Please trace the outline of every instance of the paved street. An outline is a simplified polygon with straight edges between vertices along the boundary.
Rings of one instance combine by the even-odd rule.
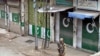
[[[17,34],[5,31],[5,30],[0,29],[0,56],[58,56],[57,45],[55,43],[51,43],[49,48],[45,50],[43,49],[41,49],[42,40],[40,38],[39,41],[39,50],[37,51],[34,50],[34,42],[35,44],[34,40],[35,42],[34,37],[29,36],[25,36],[23,37]],[[88,56],[92,54],[90,53],[85,52],[78,50],[74,49],[70,47],[66,47],[66,55],[64,56]]]

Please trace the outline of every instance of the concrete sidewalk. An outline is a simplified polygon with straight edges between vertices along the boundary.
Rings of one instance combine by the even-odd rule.
[[[34,50],[35,41],[34,37],[29,36],[25,36],[23,37],[17,34],[11,32],[7,32],[5,30],[2,31],[5,31],[5,32],[2,33],[1,31],[0,36],[0,56],[58,56],[57,46],[56,43],[51,43],[49,48],[45,50],[43,49],[41,49],[42,40],[40,38],[39,41],[39,50],[38,51]],[[90,53],[85,52],[75,49],[74,49],[70,47],[66,47],[66,55],[64,56],[89,56],[92,54]],[[3,29],[0,29],[1,30]]]

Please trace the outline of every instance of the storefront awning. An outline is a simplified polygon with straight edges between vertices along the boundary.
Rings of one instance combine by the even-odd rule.
[[[83,20],[87,18],[90,19],[95,19],[99,14],[99,12],[89,11],[82,10],[78,10],[73,12],[68,12],[68,17],[69,17],[77,19],[82,19]]]
[[[38,12],[44,13],[48,13],[46,12],[50,13],[54,13],[63,11],[68,10],[73,8],[75,7],[71,7],[61,6],[52,6],[51,8],[50,6],[48,10],[46,10],[46,7],[45,7],[38,9]]]

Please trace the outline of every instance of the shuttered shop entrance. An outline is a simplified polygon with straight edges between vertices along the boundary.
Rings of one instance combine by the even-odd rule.
[[[68,18],[67,19],[66,12],[65,14],[61,14],[60,23],[60,38],[64,38],[64,41],[66,44],[73,45],[73,20]],[[65,15],[65,16],[64,17],[64,15]]]
[[[96,24],[96,27],[92,27],[91,23],[93,22],[92,19],[86,19],[86,20],[83,20],[83,27],[82,27],[83,29],[82,29],[82,48],[87,49],[87,50],[98,51],[98,41],[99,41],[99,33],[98,33],[99,32],[99,19],[97,18],[97,19],[95,19],[95,24]],[[97,28],[96,27],[97,27]]]
[[[64,38],[64,41],[66,44],[73,45],[73,20],[72,19],[67,18],[67,13],[68,11],[61,12],[61,14],[60,14],[60,38]],[[73,0],[56,0],[56,3],[57,5],[62,5],[62,6],[73,6]],[[70,11],[70,10],[69,10]],[[71,11],[72,11],[72,10]]]

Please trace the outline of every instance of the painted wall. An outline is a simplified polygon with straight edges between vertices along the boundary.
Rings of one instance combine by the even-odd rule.
[[[9,6],[10,4],[10,8],[8,5],[9,8],[8,9],[6,5],[5,7],[5,3],[0,5],[0,27],[3,28],[4,28],[16,33],[21,34],[21,32],[20,28],[22,24],[20,21],[20,8],[18,4],[20,3],[16,3],[14,0],[14,2],[10,1],[10,3],[8,0],[7,4],[8,3]],[[9,14],[8,12],[7,14],[6,7],[8,11],[9,9]],[[0,1],[4,1],[2,0],[0,0]],[[17,29],[18,30],[15,29],[16,27]]]
[[[100,0],[74,0],[74,6],[78,6],[77,7],[82,9],[93,10],[100,11]]]
[[[37,30],[36,28],[37,32],[37,36],[40,38],[45,38],[46,24],[46,20],[45,22],[46,17],[45,14],[41,13],[38,13],[37,16]],[[29,34],[33,36],[35,36],[35,21],[34,14],[33,1],[31,0],[29,0],[29,4],[28,2],[29,6]],[[47,26],[47,37],[50,38],[50,28],[49,25],[50,27],[49,23],[50,24],[49,20],[50,22],[49,18],[50,18],[48,14],[47,21],[48,19]],[[40,7],[42,6],[46,3],[42,2],[37,2],[39,8]]]
[[[69,11],[65,11],[61,13],[60,16],[61,16],[60,19],[60,38],[64,38],[64,41],[66,44],[73,45],[73,19],[69,19],[67,16],[67,13],[64,13]]]
[[[56,4],[59,5],[71,6],[73,6],[73,0],[56,0]]]
[[[66,44],[73,45],[73,20],[71,20],[67,18],[61,18],[60,23],[60,37],[65,39],[64,40],[64,41]],[[71,22],[68,22],[69,21]]]
[[[10,11],[9,15],[10,19],[9,17],[10,21],[9,26],[10,24],[9,28],[11,28],[9,30],[16,33],[21,34],[21,30],[20,27],[21,23],[20,18],[21,20],[20,15],[19,8],[14,8],[10,7]],[[15,29],[16,28],[18,29]]]
[[[67,13],[68,11],[63,11],[65,12],[61,12],[60,15],[60,38],[64,38],[64,41],[66,44],[73,45],[73,19],[69,19],[67,16]],[[56,0],[56,5],[70,6],[73,6],[73,0]],[[74,10],[69,10],[69,11],[73,11]]]
[[[82,29],[83,27],[82,32],[82,48],[94,51],[98,51],[98,47],[99,35],[99,19],[97,17],[94,21],[95,21],[96,27],[92,27],[94,26],[90,24],[93,23],[93,19],[92,21],[91,19],[89,20],[90,19],[83,20],[83,25]]]
[[[20,27],[21,23],[20,12],[20,6],[18,5],[20,5],[18,0],[14,1],[10,0],[8,0],[7,5],[8,3],[8,9],[7,7],[8,13],[8,22],[9,20],[8,24],[9,26],[8,27],[9,31],[11,31],[16,33],[21,34],[21,28],[20,30],[21,26]],[[15,29],[16,28],[18,29]]]

